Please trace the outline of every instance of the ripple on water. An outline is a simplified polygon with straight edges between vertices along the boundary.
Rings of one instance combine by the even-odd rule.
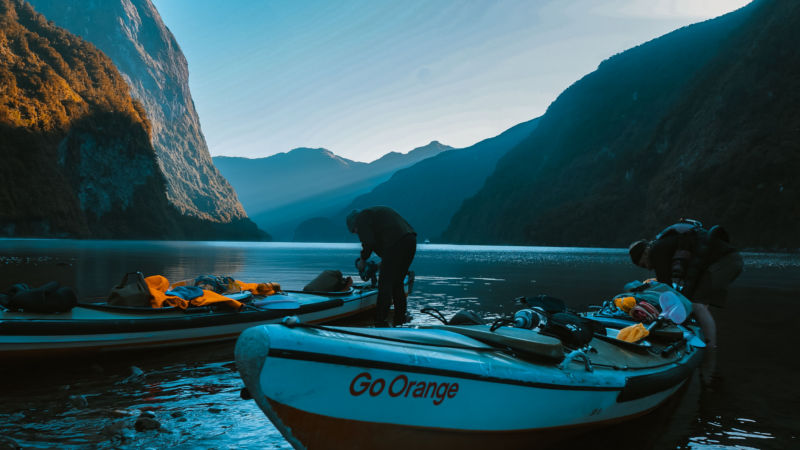
[[[755,428],[764,428],[758,422],[752,419],[742,418],[735,419],[736,425],[728,425],[722,417],[717,417],[717,420],[710,420],[705,422],[705,429],[702,435],[689,438],[688,447],[695,449],[719,449],[723,448],[750,449],[763,449],[768,441],[774,441],[776,438],[773,434],[762,430],[756,430]]]

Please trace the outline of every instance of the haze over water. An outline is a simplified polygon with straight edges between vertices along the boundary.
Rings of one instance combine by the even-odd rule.
[[[239,399],[242,383],[233,364],[233,343],[133,353],[65,361],[39,361],[32,364],[0,363],[0,437],[10,437],[23,446],[65,447],[286,448],[290,447],[253,402]],[[714,448],[739,445],[744,448],[790,448],[798,445],[797,401],[800,391],[795,381],[800,365],[790,352],[784,358],[776,357],[777,349],[797,341],[794,331],[800,312],[800,259],[797,255],[745,253],[745,271],[732,287],[727,308],[714,311],[720,331],[720,346],[715,361],[708,360],[680,396],[650,416],[580,438],[574,445],[596,442],[616,448]],[[105,297],[125,272],[139,270],[146,275],[161,274],[173,281],[203,274],[228,275],[247,282],[274,281],[289,289],[299,289],[324,269],[338,269],[355,277],[356,244],[23,240],[0,240],[0,290],[20,281],[36,286],[53,279],[76,288],[81,298]],[[427,305],[438,307],[448,317],[460,309],[471,309],[488,318],[515,312],[514,297],[544,293],[564,299],[576,311],[613,297],[627,281],[646,278],[650,274],[632,265],[623,249],[602,249],[420,245],[412,268],[418,276],[408,304],[416,325],[435,321],[418,310]],[[151,410],[165,431],[136,432],[128,426],[142,409]],[[129,380],[133,365],[143,370],[143,376]],[[630,433],[631,429],[647,430],[642,433]]]

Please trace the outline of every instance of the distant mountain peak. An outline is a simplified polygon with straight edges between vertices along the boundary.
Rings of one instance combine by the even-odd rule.
[[[405,153],[392,152],[370,163],[349,160],[323,148],[312,148],[302,147],[267,157],[255,159],[214,157],[218,167],[234,185],[241,200],[251,217],[257,217],[256,222],[279,239],[291,239],[297,224],[310,217],[327,217],[339,210],[357,196],[370,191],[375,186],[387,180],[397,171],[451,148],[433,140],[430,144]],[[241,173],[269,173],[267,179],[241,176]]]
[[[432,140],[431,142],[426,145],[419,147],[415,148],[409,152],[409,153],[417,151],[435,149],[450,149],[454,148],[444,144],[443,144],[437,140]]]
[[[415,148],[404,154],[399,152],[393,151],[387,153],[369,164],[378,164],[378,165],[405,157],[411,157],[415,162],[445,151],[454,149],[452,147],[443,144],[436,140],[432,140],[429,144]]]
[[[296,164],[320,164],[326,166],[332,163],[341,166],[350,166],[362,164],[342,157],[325,148],[319,148],[299,147],[289,151],[276,154],[264,159],[272,159],[278,161],[290,161]]]
[[[284,153],[305,154],[303,153],[316,154],[322,154],[331,156],[335,156],[335,154],[329,150],[322,148],[298,147]]]

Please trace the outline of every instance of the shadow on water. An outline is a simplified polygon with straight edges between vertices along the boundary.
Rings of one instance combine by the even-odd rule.
[[[186,448],[286,448],[290,447],[253,402],[239,399],[242,383],[233,365],[233,342],[211,345],[30,362],[0,361],[0,437],[8,437],[25,446],[70,448],[163,447]],[[800,319],[800,261],[797,255],[745,254],[746,270],[731,290],[727,308],[713,310],[719,326],[720,349],[673,399],[654,411],[637,419],[587,433],[558,447],[634,449],[789,448],[798,447],[800,392],[796,379],[800,365],[790,344],[798,342],[795,330]],[[0,291],[17,282],[39,285],[54,279],[76,288],[82,297],[103,297],[125,272],[138,269],[148,275],[159,273],[175,280],[206,274],[228,275],[247,281],[277,281],[286,288],[298,289],[324,269],[340,269],[347,275],[356,276],[352,263],[358,250],[355,245],[61,241],[17,240],[0,242]],[[631,265],[623,249],[549,249],[509,247],[420,246],[412,268],[418,273],[414,291],[409,298],[409,309],[414,315],[413,325],[435,323],[434,318],[417,312],[424,306],[435,306],[448,317],[462,309],[471,309],[490,319],[516,311],[514,297],[546,293],[564,299],[570,307],[579,310],[613,297],[627,281],[646,278],[650,274]],[[159,430],[136,431],[136,422],[143,410],[161,425]],[[348,325],[368,324],[372,316],[366,314]]]

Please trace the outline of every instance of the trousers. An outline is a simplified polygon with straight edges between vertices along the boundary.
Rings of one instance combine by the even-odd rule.
[[[404,289],[404,278],[410,267],[416,252],[416,234],[407,234],[389,248],[382,257],[380,271],[378,279],[378,294],[375,320],[376,324],[386,323],[390,306],[394,302],[394,316],[393,325],[397,326],[403,324],[407,310],[407,301]]]

